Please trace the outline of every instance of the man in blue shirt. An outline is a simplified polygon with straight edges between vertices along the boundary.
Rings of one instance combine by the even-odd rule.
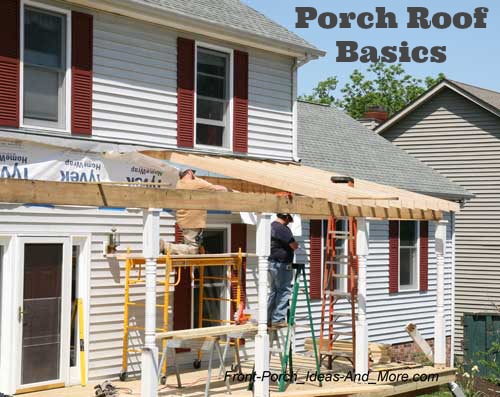
[[[271,252],[268,259],[269,263],[269,280],[271,289],[268,302],[268,324],[272,325],[281,324],[286,324],[287,311],[292,288],[293,273],[292,266],[294,251],[298,248],[298,244],[295,240],[293,234],[287,225],[293,221],[293,217],[289,214],[277,214],[277,219],[271,225]]]

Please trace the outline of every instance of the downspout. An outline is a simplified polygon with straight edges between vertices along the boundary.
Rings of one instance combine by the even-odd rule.
[[[292,124],[292,160],[295,162],[300,162],[301,160],[298,154],[298,103],[297,99],[298,83],[297,73],[299,68],[307,63],[312,60],[318,59],[317,55],[306,54],[302,59],[295,58],[291,69],[292,87],[291,97],[293,118]]]

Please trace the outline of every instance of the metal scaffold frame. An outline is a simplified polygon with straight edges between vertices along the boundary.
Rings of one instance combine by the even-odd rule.
[[[156,305],[157,309],[162,309],[163,321],[162,327],[156,328],[157,333],[169,332],[169,322],[170,288],[180,284],[182,275],[181,269],[188,268],[191,282],[198,282],[200,287],[198,321],[198,327],[203,328],[204,323],[209,322],[218,323],[235,324],[236,320],[232,319],[226,320],[205,318],[202,310],[206,301],[227,301],[235,304],[235,309],[239,310],[241,303],[242,289],[241,280],[243,261],[247,254],[240,249],[237,253],[187,255],[170,255],[170,252],[157,258],[157,265],[164,265],[165,271],[164,278],[157,280],[157,286],[163,286],[163,302]],[[124,328],[123,343],[121,380],[126,380],[128,375],[128,359],[129,353],[140,353],[142,349],[129,348],[130,330],[139,331],[144,330],[144,326],[130,325],[130,315],[129,308],[135,306],[143,306],[145,304],[130,300],[131,287],[145,286],[144,272],[145,260],[143,256],[130,254],[130,250],[126,255],[115,255],[116,259],[125,261],[124,313]],[[236,287],[235,297],[225,298],[219,298],[205,297],[203,291],[207,280],[215,280],[229,282]],[[205,267],[226,266],[228,277],[205,276]],[[160,379],[165,380],[167,372],[167,361],[165,357],[162,361],[161,375]],[[199,348],[197,361],[193,365],[198,366],[202,353]],[[176,271],[173,284],[170,280],[174,271]],[[195,277],[195,268],[199,269],[199,277]],[[165,351],[165,339],[161,350]]]

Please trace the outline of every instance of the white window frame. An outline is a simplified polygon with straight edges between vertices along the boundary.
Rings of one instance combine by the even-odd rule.
[[[224,230],[226,233],[226,245],[227,251],[230,251],[231,243],[231,225],[225,224],[208,224],[203,230]],[[194,291],[196,287],[193,284],[193,288],[191,288],[191,298],[192,306],[191,315],[191,328],[193,329],[198,327],[197,321],[194,317],[194,306],[195,302],[194,297]],[[230,320],[230,309],[231,305],[226,301],[222,301],[221,308],[221,314],[225,314],[225,317],[221,320]],[[224,296],[225,300],[230,298],[231,289],[229,283],[225,282],[223,287],[225,292]],[[228,272],[230,271],[228,268]]]
[[[401,246],[401,240],[400,236],[401,230],[401,222],[403,221],[398,221],[398,285],[398,291],[405,292],[412,292],[419,291],[420,279],[420,221],[410,221],[415,222],[416,226],[416,264],[413,269],[414,275],[414,283],[411,285],[401,285],[400,281],[401,279],[401,248],[414,248],[407,246]]]
[[[30,0],[21,0],[20,25],[20,110],[20,127],[28,129],[54,132],[67,134],[71,132],[71,59],[71,52],[72,48],[71,35],[72,30],[71,21],[71,10],[61,8],[45,4]],[[25,41],[24,32],[24,15],[26,6],[30,7],[37,8],[43,11],[48,11],[60,14],[66,16],[66,63],[65,86],[65,99],[64,108],[65,128],[47,127],[24,123],[24,45]]]
[[[228,152],[232,152],[233,148],[233,121],[234,87],[234,50],[230,48],[220,46],[200,41],[195,41],[194,78],[194,85],[195,89],[194,96],[194,147],[205,151]],[[223,142],[223,146],[216,146],[197,144],[197,126],[198,122],[197,111],[197,103],[198,95],[197,78],[198,66],[197,68],[198,52],[198,48],[217,51],[228,55],[229,61],[228,67],[229,69],[228,77],[229,81],[228,88],[228,102],[227,111],[225,115],[227,121],[224,133]]]

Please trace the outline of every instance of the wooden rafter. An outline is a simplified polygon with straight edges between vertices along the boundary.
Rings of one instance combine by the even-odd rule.
[[[397,212],[401,212],[408,216],[412,216],[407,212],[418,211],[459,211],[459,205],[456,203],[379,184],[359,179],[355,180],[354,186],[349,186],[345,184],[335,184],[331,182],[331,177],[339,174],[297,164],[254,160],[239,158],[169,151],[146,151],[142,153],[158,159],[167,160],[189,167],[199,168],[233,178],[238,178],[256,184],[268,186],[281,191],[287,191],[306,196],[326,199],[330,202],[345,206],[349,212],[370,212],[377,217],[393,217]]]
[[[236,212],[269,212],[274,213],[285,212],[301,214],[307,217],[315,217],[322,218],[332,215],[339,217],[345,216],[366,217],[390,219],[419,219],[438,220],[442,218],[441,211],[391,208],[370,208],[350,206],[344,206],[332,203],[325,199],[295,195],[290,197],[273,194],[222,192],[200,191],[139,187],[114,184],[56,182],[44,181],[0,179],[0,202],[7,203],[19,203],[107,207],[136,208],[204,209],[209,210],[220,210]]]

